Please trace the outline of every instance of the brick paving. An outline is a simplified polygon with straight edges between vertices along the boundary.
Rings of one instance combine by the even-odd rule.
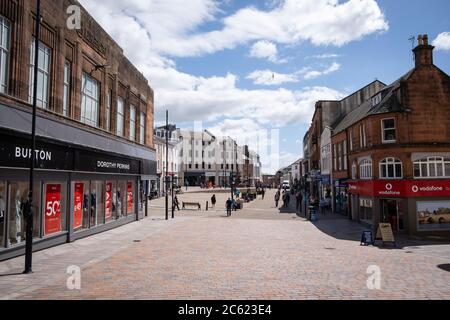
[[[395,249],[359,246],[360,225],[330,214],[313,224],[291,213],[281,213],[272,206],[273,195],[269,193],[264,200],[259,199],[247,205],[243,211],[235,213],[231,218],[225,218],[221,210],[197,213],[188,217],[190,211],[177,214],[177,219],[168,222],[162,221],[155,217],[70,244],[46,250],[36,254],[34,275],[28,276],[0,276],[0,298],[7,299],[450,299],[450,272],[440,269],[439,265],[450,264],[450,245],[412,242],[405,241],[400,249]],[[66,266],[77,263],[82,269],[81,290],[67,290],[66,285]],[[381,269],[381,290],[368,290],[366,284],[368,276],[367,267],[371,265],[378,265]],[[19,258],[0,263],[0,274],[14,271],[23,260]],[[153,202],[152,214],[156,216],[164,214]],[[138,238],[142,242],[134,243],[134,238]]]

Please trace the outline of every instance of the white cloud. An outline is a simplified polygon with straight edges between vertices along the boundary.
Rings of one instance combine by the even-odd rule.
[[[277,47],[275,43],[268,41],[263,40],[256,42],[251,48],[250,53],[250,57],[262,59],[266,59],[274,63],[278,63],[279,64],[283,63],[287,63],[287,59],[280,59],[278,56],[278,51]]]
[[[339,58],[340,56],[339,54],[329,53],[325,53],[327,54],[313,55],[315,56],[306,57],[306,58],[323,59],[328,59]]]
[[[341,65],[338,63],[334,62],[328,67],[323,70],[320,71],[316,70],[311,70],[304,73],[304,79],[309,80],[317,78],[323,75],[327,75],[337,71],[340,70]]]
[[[263,85],[279,85],[285,83],[290,83],[288,82],[294,83],[299,82],[298,76],[294,74],[283,74],[274,72],[270,70],[257,70],[250,73],[247,77],[247,79],[253,80],[254,84]]]
[[[433,46],[435,46],[437,50],[443,50],[445,51],[450,50],[450,32],[442,32],[444,33],[439,34],[436,39],[432,42]]]
[[[189,6],[182,0],[161,1],[163,0],[145,1],[136,0],[106,1],[80,0],[102,25],[109,25],[115,35],[122,29],[129,29],[131,24],[143,29],[148,39],[141,38],[141,41],[150,41],[152,50],[164,55],[182,57],[209,54],[254,41],[265,40],[285,44],[292,44],[307,40],[316,45],[330,45],[341,46],[373,33],[388,30],[388,24],[375,0],[350,0],[341,4],[338,0],[285,0],[267,12],[253,7],[246,7],[218,21],[216,15],[220,9],[214,0],[189,0]],[[206,32],[199,31],[200,26],[212,21],[222,24],[220,28]],[[133,39],[137,38],[136,34],[126,32]],[[122,28],[125,24],[129,28]]]

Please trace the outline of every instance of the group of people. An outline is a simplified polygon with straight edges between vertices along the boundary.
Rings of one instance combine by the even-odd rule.
[[[290,192],[285,189],[281,192],[281,188],[277,190],[277,191],[274,198],[275,202],[275,206],[277,209],[279,205],[279,201],[282,200],[283,204],[282,203],[282,208],[286,208],[289,206],[290,200]]]

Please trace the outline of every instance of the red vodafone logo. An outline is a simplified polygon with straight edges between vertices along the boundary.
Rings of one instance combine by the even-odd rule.
[[[415,186],[412,186],[411,190],[413,191],[411,192],[417,193],[419,191],[419,187],[417,185],[413,185]]]
[[[388,183],[385,185],[385,189],[388,191],[391,191],[393,188],[392,184]]]

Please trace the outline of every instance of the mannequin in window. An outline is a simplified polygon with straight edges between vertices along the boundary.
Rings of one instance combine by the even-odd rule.
[[[21,239],[22,227],[22,220],[24,203],[19,189],[16,192],[14,204],[15,204],[15,214],[11,215],[10,228],[10,238],[13,243],[19,243],[23,240]]]
[[[89,200],[88,194],[84,194],[83,203],[83,227],[86,228],[89,226],[88,214]]]
[[[117,216],[120,217],[121,217],[122,213],[122,204],[120,190],[117,190]]]
[[[96,195],[97,194],[93,193],[91,195],[91,219],[92,225],[96,225],[97,224],[96,217]]]
[[[0,224],[4,222],[5,212],[6,208],[5,201],[2,196],[2,192],[0,189]]]

